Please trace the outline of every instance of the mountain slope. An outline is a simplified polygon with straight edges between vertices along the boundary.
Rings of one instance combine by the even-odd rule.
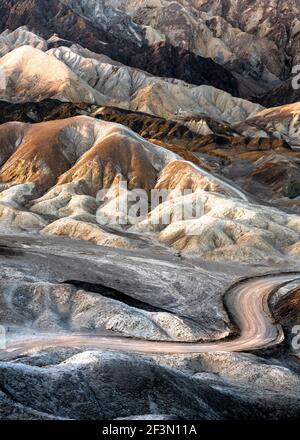
[[[163,43],[156,45],[148,44],[144,37],[144,29],[132,21],[128,15],[109,4],[98,2],[91,7],[88,1],[83,8],[79,2],[65,2],[57,0],[50,3],[46,0],[23,0],[19,1],[11,0],[0,0],[0,6],[3,14],[0,20],[0,31],[5,31],[3,43],[12,45],[11,50],[19,44],[21,39],[25,40],[24,44],[28,44],[31,38],[22,31],[20,36],[13,35],[9,36],[7,29],[15,31],[20,27],[27,26],[28,30],[39,35],[48,41],[49,48],[54,45],[61,39],[61,44],[70,45],[77,43],[88,49],[108,56],[125,64],[145,70],[155,75],[174,77],[197,85],[206,84],[219,87],[239,97],[237,81],[229,71],[211,60]],[[168,56],[170,63],[166,62],[165,56]],[[212,72],[214,68],[214,75],[208,74]],[[2,48],[1,52],[8,49]]]
[[[215,61],[226,66],[239,79],[241,96],[250,98],[264,93],[279,85],[282,80],[287,80],[291,75],[291,68],[299,63],[299,17],[300,7],[297,0],[280,1],[274,0],[264,0],[255,2],[248,0],[213,1],[199,0],[192,1],[180,0],[175,1],[165,0],[156,1],[150,0],[139,2],[132,0],[115,0],[114,5],[130,14],[137,23],[148,27],[160,33],[168,42],[207,57],[211,57]],[[86,4],[87,0],[80,0],[80,4]],[[102,0],[105,4],[110,0]],[[274,105],[282,103],[278,101]]]
[[[288,215],[275,209],[252,204],[246,194],[233,185],[186,161],[172,152],[148,142],[124,126],[83,116],[73,118],[36,124],[10,123],[0,126],[0,144],[2,152],[0,174],[1,189],[0,196],[0,223],[8,229],[23,230],[38,229],[43,233],[84,239],[106,246],[133,248],[141,246],[141,237],[149,235],[154,243],[159,242],[187,256],[192,255],[211,261],[238,260],[248,262],[272,259],[272,261],[288,260],[290,253],[296,258],[300,241],[299,216]],[[167,191],[167,198],[148,212],[148,201],[141,216],[136,218],[130,211],[123,210],[122,200],[135,194],[134,189]],[[176,206],[191,207],[197,216],[178,218]],[[103,201],[98,192],[104,189],[108,190]],[[191,189],[192,193],[186,195],[183,191]],[[171,217],[168,222],[164,221],[166,215]]]
[[[10,101],[17,102],[40,100],[47,98],[55,98],[64,101],[92,103],[100,105],[110,105],[145,112],[162,117],[171,117],[180,120],[190,117],[205,115],[231,123],[237,123],[263,109],[259,105],[234,97],[227,93],[209,86],[194,86],[178,80],[154,77],[139,70],[124,66],[117,66],[101,62],[93,58],[87,58],[77,53],[73,49],[64,47],[53,49],[45,53],[29,46],[22,46],[5,55],[0,61],[0,68],[9,79],[5,90],[0,91],[0,98]]]
[[[63,63],[39,50],[29,46],[21,46],[0,59],[0,68],[3,74],[6,78],[6,88],[0,91],[2,99],[17,102],[32,100],[38,101],[50,97],[64,101],[85,102],[104,104],[105,98],[82,81]]]

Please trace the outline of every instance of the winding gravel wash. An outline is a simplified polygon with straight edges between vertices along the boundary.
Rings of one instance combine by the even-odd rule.
[[[7,348],[0,356],[0,360],[7,360],[29,352],[54,347],[81,347],[106,349],[142,353],[191,353],[225,351],[246,351],[265,347],[279,343],[283,340],[283,332],[281,326],[273,324],[268,302],[270,295],[284,285],[292,281],[300,281],[300,275],[292,274],[271,276],[249,280],[240,284],[232,289],[226,296],[226,305],[235,323],[240,330],[240,335],[236,339],[209,343],[182,343],[147,341],[116,337],[84,334],[64,335],[55,334],[36,336],[30,339],[9,342]]]

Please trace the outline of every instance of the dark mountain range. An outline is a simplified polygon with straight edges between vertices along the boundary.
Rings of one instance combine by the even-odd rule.
[[[95,52],[104,54],[124,64],[139,68],[157,76],[177,78],[196,85],[208,84],[227,91],[235,96],[239,96],[238,83],[230,72],[210,59],[199,56],[192,52],[171,45],[167,43],[160,43],[149,46],[144,36],[143,29],[132,21],[129,16],[111,8],[103,9],[103,15],[107,18],[102,23],[99,19],[95,24],[69,7],[63,1],[41,0],[0,0],[0,7],[1,13],[0,20],[0,31],[7,29],[14,30],[22,26],[27,25],[28,29],[47,39],[56,34],[63,40],[60,44],[70,45],[76,43]]]

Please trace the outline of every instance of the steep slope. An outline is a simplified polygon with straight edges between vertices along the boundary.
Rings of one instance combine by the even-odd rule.
[[[285,214],[274,209],[250,203],[246,194],[237,187],[182,159],[174,153],[149,142],[123,126],[83,116],[36,124],[12,123],[3,124],[0,128],[0,143],[2,152],[0,174],[1,187],[0,198],[1,224],[8,229],[22,230],[37,229],[47,234],[84,239],[101,245],[128,248],[139,248],[143,243],[142,237],[147,235],[155,243],[159,242],[187,255],[194,255],[204,259],[220,261],[233,260],[252,262],[257,260],[278,262],[298,255],[299,235],[299,217]],[[137,216],[135,205],[137,201],[135,190],[147,190],[141,197],[146,196],[146,203]],[[158,207],[148,197],[153,189],[161,192],[163,199],[158,198]]]
[[[49,51],[45,53],[29,46],[22,46],[5,55],[0,62],[0,68],[8,80],[5,89],[0,92],[0,98],[10,101],[17,102],[40,100],[51,97],[64,101],[94,103],[101,105],[110,105],[149,113],[157,116],[182,120],[192,117],[205,115],[231,123],[237,123],[263,109],[260,105],[234,97],[227,93],[209,86],[194,86],[178,80],[158,78],[136,69],[108,64],[92,58],[88,58],[75,52],[75,48],[60,47]]]
[[[170,1],[166,0],[157,2],[151,0],[141,2],[117,0],[118,7],[131,14],[135,21],[159,31],[174,45],[183,47],[203,56],[209,57],[222,64],[228,64],[232,70],[248,79],[248,93],[256,93],[272,86],[278,79],[285,68],[285,61],[284,56],[277,47],[275,42],[266,35],[254,35],[239,22],[241,16],[246,16],[249,21],[256,12],[247,7],[246,2],[236,4],[235,0],[227,3],[227,9],[219,2],[213,3],[209,6],[206,2]],[[236,21],[230,19],[234,13]],[[81,0],[82,4],[87,0]],[[277,11],[275,4],[273,8]]]
[[[292,150],[286,141],[273,137],[246,137],[239,135],[225,124],[219,124],[209,118],[202,118],[203,124],[202,132],[206,126],[207,133],[200,136],[186,126],[174,121],[152,116],[148,114],[107,107],[97,108],[93,105],[64,103],[57,101],[49,100],[38,103],[11,104],[0,102],[0,107],[2,118],[1,122],[15,121],[26,122],[40,122],[57,119],[64,119],[75,115],[86,114],[99,119],[124,125],[151,142],[172,151],[185,159],[206,170],[225,177],[234,182],[258,199],[291,209],[299,212],[299,179],[300,151]]]
[[[152,250],[151,259],[147,254],[106,249],[73,241],[41,237],[5,237],[1,236],[1,311],[5,311],[5,322],[10,326],[9,347],[21,347],[21,356],[15,352],[1,354],[0,382],[3,389],[11,391],[1,393],[1,419],[55,419],[64,417],[75,419],[91,419],[125,417],[146,419],[205,419],[209,416],[213,419],[247,419],[255,417],[261,419],[297,419],[299,415],[299,373],[295,363],[290,363],[273,354],[271,360],[264,354],[218,352],[180,355],[158,354],[135,355],[78,346],[78,340],[66,330],[70,327],[82,332],[91,340],[103,341],[103,336],[96,331],[107,328],[105,335],[114,333],[118,336],[146,334],[156,347],[156,337],[174,340],[198,334],[205,338],[221,338],[228,334],[226,313],[222,311],[221,293],[241,276],[236,273],[240,266],[234,265],[234,275],[223,272],[221,267],[212,272],[204,268],[196,267],[170,255],[156,253]],[[36,349],[24,344],[24,340],[33,340],[26,330],[26,324],[34,327],[42,346],[50,342],[51,348]],[[150,307],[151,301],[173,311],[146,310],[136,307]],[[132,299],[138,297],[143,300],[130,306],[125,303],[126,294]],[[23,332],[15,335],[12,323],[21,323]],[[88,282],[76,283],[58,282],[77,278]],[[119,299],[108,297],[114,290],[114,285]],[[66,339],[77,346],[66,347]],[[183,318],[183,314],[192,315],[194,320]],[[130,338],[128,342],[132,344],[136,339]],[[140,395],[138,399],[131,398],[136,394]],[[22,280],[25,271],[26,281]]]
[[[85,102],[104,104],[105,98],[95,91],[85,83],[78,78],[66,65],[55,58],[37,49],[30,46],[22,46],[9,53],[0,59],[0,67],[2,74],[6,79],[6,85],[5,89],[0,90],[1,98],[9,101],[18,102],[34,100],[38,101],[50,97],[64,101]]]
[[[293,332],[299,318],[300,206],[299,104],[288,102],[298,98],[289,81],[292,66],[299,61],[299,0],[211,0],[0,0],[0,350],[0,397],[0,419],[222,419],[298,419],[300,414],[300,365]],[[274,104],[284,102],[284,106],[267,109],[255,103]]]
[[[210,58],[206,58],[180,47],[175,46],[165,42],[159,42],[154,44],[144,51],[143,56],[139,53],[135,56],[133,55],[130,60],[130,65],[134,67],[140,68],[156,76],[169,77],[177,78],[189,83],[197,85],[210,85],[223,90],[237,97],[241,96],[239,82],[230,72],[219,64],[215,62]]]
[[[287,66],[298,64],[299,60],[299,54],[298,50],[299,46],[299,2],[296,0],[279,1],[271,0],[264,0],[260,2],[252,2],[248,0],[236,1],[238,0],[232,0],[224,7],[221,2],[216,1],[210,2],[206,0],[196,0],[191,2],[196,8],[207,12],[211,15],[221,16],[233,26],[238,27],[244,31],[253,35],[273,41],[283,55]]]
[[[0,55],[1,57],[5,55],[15,49],[22,46],[27,45],[34,47],[41,50],[46,51],[48,46],[44,39],[29,31],[26,26],[18,28],[15,32],[10,32],[8,29],[0,34]]]
[[[262,105],[266,107],[272,107],[289,104],[299,102],[300,100],[300,91],[299,87],[295,88],[293,87],[292,80],[288,79],[280,84],[280,85],[271,90],[267,93],[259,97],[257,101]]]
[[[42,36],[49,49],[59,45],[70,46],[74,43],[80,44],[85,48],[100,54],[108,56],[128,65],[145,70],[153,74],[166,77],[171,76],[198,85],[206,84],[221,88],[239,97],[237,81],[230,72],[210,59],[204,58],[186,50],[181,50],[164,42],[148,44],[144,37],[144,29],[132,21],[128,15],[113,7],[108,3],[98,2],[94,4],[87,2],[84,6],[77,2],[70,2],[70,6],[59,0],[51,3],[50,8],[47,0],[24,0],[16,2],[5,0],[0,0],[1,10],[4,11],[0,30],[5,32],[0,40],[3,45],[1,52],[3,54],[21,45],[32,43],[36,47],[41,48]],[[33,32],[39,35],[35,38],[31,36]],[[7,29],[14,31],[10,33]],[[214,71],[214,75],[210,74]]]
[[[175,158],[177,156],[170,152],[154,146],[120,125],[103,122],[84,116],[32,125],[12,123],[4,124],[0,128],[2,151],[5,151],[0,172],[0,178],[3,183],[13,182],[18,183],[32,182],[38,184],[40,188],[48,187],[54,184],[59,176],[75,165],[81,166],[81,162],[76,162],[82,157],[85,164],[93,162],[93,153],[99,157],[99,170],[94,172],[99,174],[99,182],[96,190],[103,188],[103,181],[108,180],[109,187],[117,174],[123,172],[125,179],[130,175],[132,180],[137,187],[142,184],[141,179],[145,182],[142,187],[148,188],[153,186],[155,168],[149,166],[151,162],[156,163],[157,173],[167,159]],[[101,169],[101,161],[106,168]],[[88,152],[88,156],[84,155]]]
[[[120,43],[126,39],[129,53],[141,44],[140,32],[138,26],[133,23],[130,18],[110,7],[105,8],[105,12],[110,15],[110,20],[106,20],[105,16],[101,15],[102,20],[94,23],[75,11],[59,0],[50,2],[46,0],[1,0],[1,9],[2,13],[0,21],[0,28],[3,32],[6,29],[14,30],[21,26],[27,25],[29,30],[37,33],[45,38],[50,38],[53,34],[57,34],[62,38],[74,42],[81,43],[86,47],[92,50],[109,55],[109,52],[115,52],[116,57],[121,57],[126,60],[126,54],[120,47]],[[113,20],[117,20],[120,24],[116,27]]]
[[[239,89],[242,96],[250,98],[261,95],[279,85],[281,81],[290,78],[292,67],[299,64],[299,3],[295,0],[282,1],[272,0],[264,0],[257,2],[246,0],[215,1],[197,0],[192,1],[180,0],[175,1],[165,0],[147,0],[142,2],[119,0],[115,0],[114,5],[130,14],[137,23],[146,26],[147,30],[146,34],[152,35],[156,32],[162,38],[174,45],[179,46],[203,56],[210,57],[215,61],[224,65],[231,70],[239,81]],[[282,95],[278,101],[272,101],[273,105],[284,104]],[[85,4],[87,0],[80,0],[80,4]],[[105,4],[110,0],[102,0]]]
[[[51,99],[47,100],[43,100],[38,102],[10,103],[5,101],[0,101],[0,122],[1,124],[12,121],[25,122],[43,122],[48,120],[63,119],[81,114],[85,112],[92,111],[92,106],[80,103],[76,104],[70,103],[66,103],[56,100]]]
[[[191,3],[184,0],[171,1],[167,0],[159,1],[148,0],[144,2],[117,0],[86,1],[60,0],[52,2],[50,8],[45,0],[28,1],[1,0],[2,19],[0,23],[0,29],[7,33],[2,40],[5,46],[3,50],[7,52],[7,45],[15,46],[20,44],[20,39],[8,36],[6,28],[13,31],[21,26],[27,26],[29,30],[48,40],[49,47],[77,43],[93,51],[113,58],[119,62],[145,70],[155,75],[173,77],[198,85],[207,84],[223,89],[236,96],[254,99],[267,93],[261,102],[276,105],[286,102],[281,87],[281,81],[290,80],[292,67],[298,65],[299,31],[299,6],[295,0],[289,0],[288,4],[271,0],[255,3],[245,0],[238,2],[231,0],[225,9],[218,0],[210,5],[204,1]],[[22,37],[26,43],[30,41],[39,48],[40,42],[24,34],[24,28]],[[277,90],[272,95],[272,88]]]
[[[249,118],[235,127],[239,131],[247,135],[251,135],[255,136],[258,134],[265,136],[272,136],[284,139],[293,147],[299,148],[300,144],[299,129],[299,125],[300,103],[293,103],[264,110]]]

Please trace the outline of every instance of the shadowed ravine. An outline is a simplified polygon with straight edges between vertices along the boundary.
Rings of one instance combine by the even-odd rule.
[[[0,360],[7,360],[32,351],[55,347],[76,347],[97,348],[140,353],[192,353],[226,351],[245,351],[263,348],[280,343],[284,338],[281,326],[272,323],[272,316],[268,305],[268,301],[271,295],[282,286],[292,281],[300,281],[300,275],[292,274],[284,275],[263,277],[246,281],[233,288],[226,296],[225,301],[229,312],[240,331],[240,335],[235,340],[207,343],[181,343],[144,341],[125,338],[86,334],[61,335],[57,334],[35,336],[29,339],[9,342],[7,348],[0,356]]]

